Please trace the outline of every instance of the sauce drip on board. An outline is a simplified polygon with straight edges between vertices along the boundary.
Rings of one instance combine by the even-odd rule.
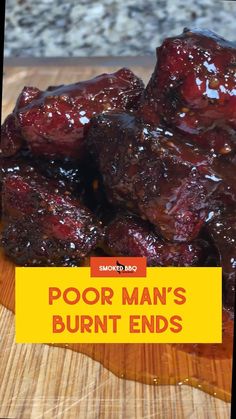
[[[64,344],[56,345],[82,353],[101,363],[109,370],[119,377],[139,381],[143,383],[157,385],[171,385],[175,384],[180,385],[186,384],[200,389],[208,393],[225,401],[229,402],[231,398],[232,364],[233,336],[233,321],[227,312],[223,310],[223,343],[214,345],[200,344],[105,344]],[[14,273],[15,265],[11,262],[1,253],[0,256],[0,303],[10,310],[14,311],[15,306],[14,301]]]

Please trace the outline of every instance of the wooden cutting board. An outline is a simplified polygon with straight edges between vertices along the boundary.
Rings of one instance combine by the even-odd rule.
[[[114,418],[138,418],[183,419],[187,418],[198,419],[228,419],[230,415],[230,404],[209,395],[197,389],[184,385],[175,386],[171,385],[155,386],[118,378],[110,372],[99,363],[84,355],[67,349],[52,347],[45,345],[22,345],[14,343],[14,314],[0,305],[0,418],[47,418],[77,418],[81,419]],[[33,85],[44,88],[50,85],[69,83],[90,78],[102,72],[110,72],[124,65],[132,69],[147,82],[153,67],[153,59],[132,58],[116,59],[93,59],[76,59],[12,60],[6,61],[4,76],[3,111],[4,118],[12,109],[17,96],[24,85]],[[4,291],[11,295],[12,291],[8,278],[14,276],[14,267],[5,262],[3,256],[0,256],[0,275],[8,285]],[[220,369],[223,379],[226,366],[223,361],[215,366],[217,373]]]

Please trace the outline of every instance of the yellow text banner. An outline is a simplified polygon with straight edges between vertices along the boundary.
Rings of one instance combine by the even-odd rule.
[[[90,268],[83,267],[79,268],[16,268],[16,342],[21,343],[222,343],[222,268],[147,268],[147,277],[126,277],[122,275],[118,278],[110,277],[98,278],[90,276]]]

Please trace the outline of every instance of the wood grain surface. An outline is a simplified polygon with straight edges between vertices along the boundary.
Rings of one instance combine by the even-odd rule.
[[[184,385],[178,386],[162,386],[146,385],[136,382],[118,378],[106,369],[99,363],[84,355],[67,349],[52,347],[45,345],[23,345],[14,343],[14,314],[0,305],[0,418],[34,418],[65,418],[94,419],[107,418],[112,419],[125,418],[196,419],[228,419],[230,415],[230,405],[199,390]],[[12,110],[17,96],[24,85],[35,85],[41,88],[62,83],[70,83],[80,80],[89,78],[103,72],[113,71],[124,64],[113,59],[111,66],[104,66],[102,61],[93,61],[80,64],[79,59],[76,64],[68,63],[66,59],[63,66],[50,62],[38,63],[34,62],[26,66],[21,62],[21,66],[7,64],[4,73],[3,117]],[[127,58],[126,65],[131,68],[147,82],[152,69],[141,60],[129,63]],[[4,259],[0,256],[0,276],[13,275],[4,264]],[[12,293],[10,286],[4,292]]]

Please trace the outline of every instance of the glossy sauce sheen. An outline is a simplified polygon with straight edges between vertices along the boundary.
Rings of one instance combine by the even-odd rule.
[[[18,98],[16,105],[12,113],[5,120],[2,129],[1,147],[5,157],[13,155],[24,146],[35,156],[41,156],[61,158],[67,157],[72,159],[83,158],[85,154],[85,136],[89,126],[90,119],[97,114],[116,108],[129,109],[137,106],[144,87],[142,81],[138,78],[128,69],[123,68],[113,74],[103,74],[91,80],[76,83],[71,85],[51,86],[44,92],[34,87],[25,87]]]
[[[176,127],[182,132],[194,135],[203,133],[203,136],[191,138],[198,143],[205,146],[220,154],[230,153],[235,148],[236,94],[236,77],[235,73],[236,53],[236,44],[225,40],[210,31],[198,30],[191,31],[186,29],[182,35],[165,39],[161,47],[157,48],[157,63],[153,74],[146,89],[146,98],[148,103],[144,107],[148,114],[151,121],[156,113],[162,114],[167,125]],[[210,130],[210,138],[208,132],[206,137],[205,130]]]
[[[232,364],[233,332],[233,321],[225,310],[223,313],[223,343],[214,345],[186,344],[116,344],[64,344],[58,345],[87,355],[93,359],[100,362],[117,376],[122,378],[136,380],[147,384],[160,385],[169,385],[174,384],[181,385],[186,384],[200,389],[229,403],[231,396]],[[14,269],[15,265],[8,260],[2,253],[0,257],[1,262],[0,267],[0,303],[14,312]]]

